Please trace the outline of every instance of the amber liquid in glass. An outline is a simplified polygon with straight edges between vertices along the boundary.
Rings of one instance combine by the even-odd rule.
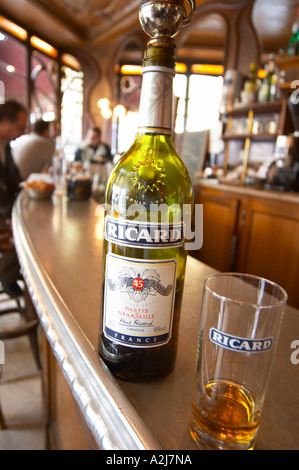
[[[199,395],[195,401],[193,393],[192,406],[192,416],[190,424],[190,431],[192,438],[204,447],[208,448],[227,449],[252,449],[253,447],[258,428],[259,417],[260,413],[255,408],[254,399],[248,390],[242,386],[233,382],[224,380],[210,381],[205,386],[204,393]]]

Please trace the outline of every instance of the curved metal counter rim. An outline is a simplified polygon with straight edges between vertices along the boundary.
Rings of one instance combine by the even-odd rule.
[[[21,193],[16,202],[13,209],[13,231],[16,248],[23,275],[31,296],[42,326],[56,358],[68,383],[74,397],[99,447],[104,450],[136,450],[161,449],[163,448],[127,399],[109,370],[103,363],[66,306],[39,260],[22,217],[22,210],[21,203],[25,193]]]

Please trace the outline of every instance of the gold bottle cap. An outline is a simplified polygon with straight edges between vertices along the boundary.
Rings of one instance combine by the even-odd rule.
[[[163,38],[158,38],[149,42],[144,54],[143,67],[152,66],[163,66],[169,68],[174,69],[176,64],[176,59],[174,51],[175,51],[175,45],[173,42],[169,42],[169,38],[165,38],[168,40],[163,42]]]

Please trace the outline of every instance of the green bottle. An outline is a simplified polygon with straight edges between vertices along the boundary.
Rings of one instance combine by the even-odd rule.
[[[193,205],[192,183],[188,171],[176,151],[172,141],[172,86],[175,64],[174,45],[160,40],[153,40],[148,43],[143,64],[143,78],[136,140],[130,149],[124,154],[112,173],[107,185],[106,198],[105,233],[103,261],[103,298],[99,347],[99,355],[116,376],[130,380],[144,380],[168,373],[174,366],[177,352],[180,317],[187,255],[184,245],[184,231],[183,216],[186,206],[191,212]]]
[[[295,22],[293,23],[292,30],[292,35],[289,40],[288,47],[288,57],[291,58],[291,57],[299,55],[299,7],[297,10],[297,16]]]
[[[242,94],[242,103],[247,104],[249,104],[257,101],[257,96],[259,87],[259,83],[257,77],[256,68],[256,64],[254,63],[250,63],[250,68],[249,73],[245,81]]]

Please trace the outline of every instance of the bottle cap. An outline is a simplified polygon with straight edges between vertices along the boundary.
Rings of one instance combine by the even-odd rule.
[[[169,68],[174,69],[176,64],[176,60],[174,51],[175,47],[175,43],[164,43],[158,40],[154,43],[149,42],[144,54],[143,67],[152,66],[161,66]]]

